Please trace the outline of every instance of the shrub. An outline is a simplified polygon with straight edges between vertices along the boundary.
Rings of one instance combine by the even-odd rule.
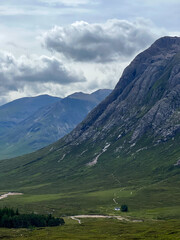
[[[124,205],[121,206],[121,211],[123,212],[127,212],[128,210],[128,206],[124,204]]]

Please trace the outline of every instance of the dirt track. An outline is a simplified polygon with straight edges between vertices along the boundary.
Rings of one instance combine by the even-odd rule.
[[[144,222],[141,220],[131,220],[131,219],[120,216],[114,216],[98,215],[78,215],[74,216],[71,216],[70,218],[79,222],[79,224],[81,224],[81,220],[79,219],[84,218],[101,218],[116,219],[121,221],[134,222]]]
[[[0,200],[1,200],[8,197],[9,196],[22,195],[24,194],[22,193],[14,193],[10,192],[2,195],[0,195]]]

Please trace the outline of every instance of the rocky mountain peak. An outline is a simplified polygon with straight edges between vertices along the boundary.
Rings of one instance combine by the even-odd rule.
[[[175,49],[173,50],[178,51],[180,50],[180,38],[178,37],[174,37],[166,36],[161,38],[157,40],[156,40],[152,46],[155,47],[157,47],[161,49],[173,49],[171,50]]]
[[[93,137],[94,141],[99,138],[103,139],[108,134],[115,128],[117,129],[114,134],[117,135],[122,132],[131,134],[131,142],[135,141],[145,134],[149,133],[152,137],[165,140],[169,137],[173,136],[176,132],[180,130],[180,57],[180,38],[176,37],[162,37],[146,50],[138,55],[123,72],[122,76],[111,94],[90,113],[87,117],[71,134],[66,137],[67,142],[74,140],[80,142]]]

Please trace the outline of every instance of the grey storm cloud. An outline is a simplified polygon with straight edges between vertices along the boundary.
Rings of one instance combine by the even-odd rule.
[[[67,58],[70,58],[76,61],[97,62],[110,62],[119,59],[123,60],[130,57],[147,46],[156,39],[155,33],[151,32],[151,24],[147,20],[141,19],[131,22],[124,20],[113,19],[103,23],[90,24],[82,21],[80,22],[76,22],[70,25],[66,26],[56,26],[52,29],[46,32],[42,36],[42,45],[46,48],[51,51],[57,52],[63,55]]]
[[[9,91],[16,91],[24,87],[25,85],[30,84],[43,83],[41,84],[48,83],[54,83],[62,85],[67,85],[71,83],[82,82],[86,81],[85,77],[81,74],[74,72],[63,65],[61,61],[54,57],[51,58],[46,56],[40,56],[42,57],[34,56],[29,57],[23,56],[17,59],[13,56],[11,54],[1,53],[0,56],[0,92]]]

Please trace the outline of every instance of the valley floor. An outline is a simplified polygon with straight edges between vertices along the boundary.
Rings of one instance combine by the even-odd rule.
[[[114,239],[129,240],[144,240],[142,239],[151,240],[180,240],[180,228],[179,230],[180,220],[162,221],[150,221],[138,223],[133,223],[121,221],[114,219],[97,219],[83,218],[81,224],[69,218],[65,218],[66,223],[64,226],[48,228],[30,229],[0,229],[0,239],[19,240],[60,240],[58,239],[65,240],[88,240],[90,239],[97,240],[101,239],[106,240],[116,240]]]

